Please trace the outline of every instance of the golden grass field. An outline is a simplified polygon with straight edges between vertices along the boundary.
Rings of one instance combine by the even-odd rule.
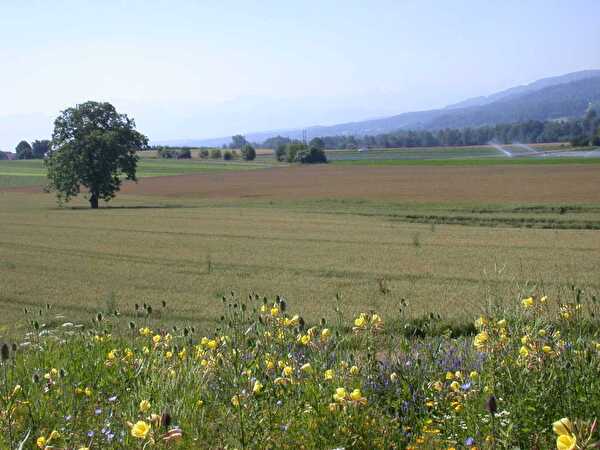
[[[39,309],[48,304],[68,318],[90,318],[97,312],[117,307],[124,316],[134,314],[134,303],[154,305],[157,319],[171,323],[195,322],[201,326],[212,325],[222,312],[220,297],[233,290],[244,295],[252,291],[269,296],[281,294],[313,319],[333,316],[338,292],[345,310],[351,313],[372,308],[391,318],[398,314],[401,298],[410,301],[409,314],[416,316],[433,311],[455,319],[470,319],[492,301],[513,301],[519,293],[534,287],[553,294],[574,285],[593,293],[599,291],[600,231],[570,228],[572,224],[597,225],[600,221],[597,192],[589,192],[585,203],[580,201],[597,175],[584,166],[578,174],[574,165],[565,172],[570,180],[579,176],[582,184],[558,195],[558,202],[502,202],[501,182],[488,183],[496,188],[497,202],[441,195],[438,201],[407,201],[406,190],[395,200],[388,194],[361,200],[360,190],[346,174],[346,191],[356,188],[355,198],[329,200],[329,191],[323,188],[321,196],[284,196],[277,188],[287,169],[295,184],[301,168],[264,170],[236,174],[247,178],[254,173],[257,181],[247,189],[263,189],[269,175],[276,172],[273,198],[257,199],[228,195],[207,197],[199,190],[195,196],[189,193],[189,180],[195,176],[199,187],[216,182],[213,175],[184,176],[186,195],[163,197],[143,185],[155,186],[153,179],[141,180],[136,194],[129,187],[106,208],[91,212],[83,198],[59,209],[51,195],[32,191],[0,190],[0,336],[12,333],[23,324],[20,320],[22,308]],[[436,176],[455,176],[442,184],[470,185],[482,176],[474,167],[472,172],[440,167]],[[472,217],[474,226],[444,224],[453,216]],[[503,168],[501,176],[526,177],[525,167]],[[556,171],[552,185],[559,189],[567,184]],[[531,218],[533,228],[518,227],[520,218]],[[480,217],[491,218],[490,226],[481,226]],[[550,223],[566,229],[535,228]],[[304,182],[314,190],[314,178],[306,177]],[[421,224],[406,218],[421,214]],[[426,221],[433,216],[440,218],[435,225]],[[493,191],[487,188],[488,199],[493,200]],[[548,198],[550,187],[539,194]],[[568,202],[568,192],[573,192],[573,203]],[[533,171],[533,180],[542,176]]]

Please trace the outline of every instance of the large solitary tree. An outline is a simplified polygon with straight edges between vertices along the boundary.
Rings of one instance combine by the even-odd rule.
[[[123,178],[136,181],[136,172],[138,157],[135,152],[147,148],[148,140],[144,135],[135,130],[135,122],[124,114],[119,114],[111,104],[90,101],[65,110],[55,121],[51,148],[45,161],[48,171],[49,189],[55,191],[60,202],[69,201],[71,197],[78,195],[82,186],[87,189],[90,208],[98,208],[99,199],[109,201],[119,189]]]

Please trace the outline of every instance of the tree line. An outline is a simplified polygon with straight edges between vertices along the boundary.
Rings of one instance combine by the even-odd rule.
[[[600,117],[595,110],[589,109],[584,117],[579,119],[544,121],[531,120],[507,124],[492,125],[474,128],[448,128],[435,131],[415,130],[401,130],[396,132],[361,136],[350,135],[324,136],[319,138],[326,149],[386,148],[456,146],[484,145],[493,141],[504,144],[516,143],[530,143],[570,142],[574,146],[600,145]],[[288,145],[295,145],[301,142],[285,137],[277,136],[265,140],[261,146],[276,150]]]

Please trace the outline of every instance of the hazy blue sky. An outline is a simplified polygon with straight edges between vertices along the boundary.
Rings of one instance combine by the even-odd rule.
[[[66,1],[0,0],[0,148],[12,149],[20,138],[42,138],[51,132],[51,120],[59,110],[89,99],[109,101],[136,119],[139,129],[153,139],[213,137],[235,133],[341,122],[441,106],[473,96],[485,94],[545,77],[590,68],[600,68],[600,1],[596,0],[351,1],[126,1]]]

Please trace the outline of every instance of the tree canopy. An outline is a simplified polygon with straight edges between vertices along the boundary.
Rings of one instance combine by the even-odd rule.
[[[232,142],[229,147],[232,149],[242,149],[243,146],[247,144],[247,141],[245,137],[241,135],[235,135],[233,136],[232,137]]]
[[[246,143],[242,146],[241,151],[242,156],[244,160],[249,161],[253,161],[256,157],[256,152],[254,148],[251,144]]]
[[[31,145],[27,142],[27,141],[23,140],[19,142],[19,143],[15,149],[17,159],[32,159],[33,157],[33,153]]]
[[[35,140],[32,144],[32,153],[34,159],[43,159],[50,150],[51,140]]]
[[[90,101],[64,110],[55,121],[52,139],[52,147],[45,162],[48,170],[49,190],[55,191],[60,202],[69,201],[71,197],[78,195],[82,186],[87,189],[89,202],[92,208],[97,208],[99,199],[109,201],[120,188],[123,178],[136,181],[136,172],[138,157],[135,152],[147,148],[148,140],[144,135],[135,130],[135,122],[124,114],[119,114],[111,104]]]

